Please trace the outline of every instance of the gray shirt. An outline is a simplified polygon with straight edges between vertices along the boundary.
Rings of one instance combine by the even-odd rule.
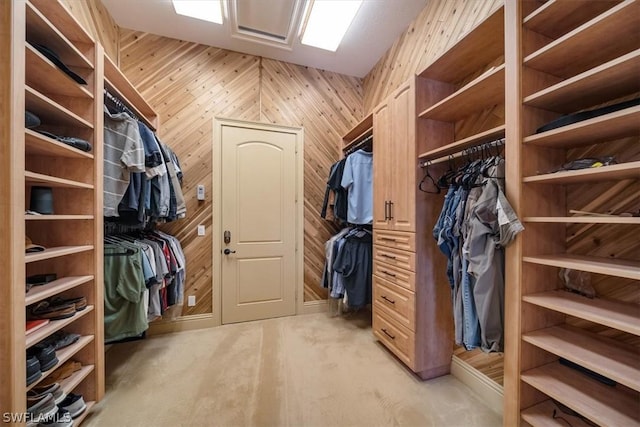
[[[111,217],[118,217],[118,205],[122,199],[129,185],[131,172],[145,172],[145,158],[143,145],[140,135],[137,122],[125,113],[111,114],[105,107],[104,114],[104,216]]]

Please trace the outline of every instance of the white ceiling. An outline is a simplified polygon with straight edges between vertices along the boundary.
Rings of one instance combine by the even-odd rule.
[[[337,51],[331,52],[301,44],[298,33],[299,21],[294,15],[292,23],[293,31],[288,40],[289,46],[276,47],[260,42],[239,38],[237,28],[226,19],[223,26],[175,14],[171,0],[101,0],[120,27],[126,28],[226,49],[331,71],[363,78],[372,68],[409,24],[427,4],[428,0],[365,0]],[[245,16],[263,15],[268,9],[264,5],[278,9],[282,7],[294,7],[296,1],[286,0],[236,0],[240,3],[237,9],[254,7],[261,10],[242,12]],[[234,5],[229,1],[226,15],[234,14]],[[279,20],[283,18],[276,12],[272,19]],[[277,26],[282,27],[282,22],[276,22]],[[304,0],[299,9],[304,9]],[[262,25],[269,26],[263,20]]]

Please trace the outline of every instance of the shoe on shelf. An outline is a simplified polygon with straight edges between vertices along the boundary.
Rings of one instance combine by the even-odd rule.
[[[73,427],[74,423],[70,413],[65,408],[59,408],[58,411],[49,421],[41,422],[38,425],[38,427]]]
[[[71,417],[75,419],[85,411],[87,407],[85,403],[82,395],[74,394],[70,392],[62,403],[61,401],[60,407],[67,410],[71,415]]]
[[[41,382],[41,386],[50,385],[65,379],[71,376],[74,372],[78,371],[82,368],[82,364],[80,362],[69,360],[62,365]]]
[[[87,301],[85,296],[79,296],[81,297],[76,297],[65,299],[58,297],[54,297],[49,300],[52,305],[60,305],[73,304],[76,311],[80,311],[84,310],[87,306]]]
[[[27,425],[29,427],[37,426],[40,422],[45,422],[53,418],[58,411],[58,407],[55,402],[53,395],[49,394],[27,407],[27,411],[29,418]]]
[[[52,345],[40,345],[38,344],[28,350],[27,354],[30,356],[36,356],[40,363],[40,370],[44,372],[53,368],[59,361],[56,356],[55,349]]]
[[[29,311],[29,319],[43,319],[58,320],[72,317],[76,314],[75,304],[71,303],[63,304],[53,304],[47,300],[43,300],[31,307]]]
[[[53,384],[44,386],[39,385],[35,387],[27,392],[27,401],[32,400],[36,400],[48,394],[52,394],[54,398],[56,404],[58,405],[66,398],[66,394],[58,382]]]
[[[68,333],[61,330],[56,332],[38,344],[42,344],[51,345],[57,350],[61,349],[77,342],[81,336],[75,333]]]
[[[27,356],[26,363],[26,382],[27,386],[35,382],[41,377],[42,373],[40,366],[40,362],[36,356]]]

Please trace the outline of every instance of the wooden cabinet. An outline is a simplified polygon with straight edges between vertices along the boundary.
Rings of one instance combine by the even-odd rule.
[[[27,1],[2,2],[2,81],[2,137],[0,144],[2,155],[3,183],[0,196],[2,201],[0,256],[4,259],[2,285],[0,289],[0,379],[0,413],[18,415],[27,412],[26,392],[47,380],[57,368],[70,361],[80,362],[81,368],[59,382],[64,392],[82,394],[88,409],[73,422],[78,425],[104,393],[102,205],[103,166],[102,145],[102,49],[59,1],[47,0]],[[74,343],[56,351],[58,363],[27,385],[25,375],[26,351],[58,331],[80,334],[80,338]],[[52,320],[36,331],[25,332],[25,320],[37,304],[58,297],[63,299],[86,297],[87,307],[64,319]],[[29,214],[31,196],[43,186],[52,197],[53,213],[39,215]],[[86,85],[77,82],[36,45],[46,46],[71,70],[86,81]],[[25,289],[26,278],[37,274],[56,274],[55,281]],[[89,142],[93,150],[82,151],[60,140],[60,136],[76,137]],[[35,127],[25,126],[25,110],[35,114],[41,123]],[[25,236],[45,248],[35,252],[25,252]],[[23,416],[12,424],[21,425],[26,421]]]
[[[416,159],[417,142],[416,98],[422,83],[419,79],[413,78],[404,84],[373,110],[373,130],[375,139],[374,176],[373,309],[373,331],[375,336],[406,365],[424,379],[435,377],[449,372],[452,352],[450,312],[448,308],[448,286],[441,283],[445,271],[443,266],[440,279],[436,281],[429,261],[430,251],[423,242],[423,237],[428,233],[424,221],[416,219],[424,212],[425,198],[417,189],[419,170]]]
[[[637,98],[640,85],[640,2],[631,0],[594,2],[551,0],[543,3],[525,1],[507,2],[507,81],[521,81],[521,87],[507,87],[507,141],[521,161],[509,174],[509,178],[520,182],[514,193],[525,227],[512,262],[519,265],[507,294],[507,321],[510,340],[506,353],[505,402],[505,425],[553,425],[560,414],[573,425],[617,425],[640,425],[640,361],[637,343],[640,332],[640,310],[637,297],[640,274],[639,218],[616,214],[640,210],[640,140],[640,109],[637,105],[572,122],[544,131],[540,127],[561,116]],[[565,290],[559,275],[562,268],[571,270],[590,282],[582,288],[596,294],[591,298]],[[558,171],[564,163],[581,158],[598,158],[613,155],[617,164],[580,170]],[[568,366],[565,361],[572,362],[609,379],[607,384]],[[565,414],[554,402],[559,402],[580,415],[576,416]]]
[[[415,137],[415,81],[411,79],[399,88],[382,103],[374,109],[373,131],[375,136],[374,177],[374,228],[402,231],[415,232],[416,228],[415,197],[415,175],[413,170],[406,166],[415,163],[416,150]]]

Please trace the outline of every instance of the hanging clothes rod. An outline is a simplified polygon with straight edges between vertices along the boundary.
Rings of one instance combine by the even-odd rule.
[[[350,154],[356,151],[361,148],[373,139],[373,135],[370,135],[359,141],[353,145],[346,147],[345,147],[344,151],[346,155]]]
[[[483,149],[503,146],[505,143],[505,138],[501,138],[497,140],[466,148],[456,153],[445,156],[432,160],[428,160],[419,164],[421,168],[432,165],[445,162],[449,160],[467,156],[480,152]]]
[[[110,100],[117,108],[126,113],[136,120],[141,121],[137,114],[133,112],[131,108],[130,108],[120,99],[116,96],[112,94],[109,90],[105,88],[104,90],[104,94],[108,100]]]

